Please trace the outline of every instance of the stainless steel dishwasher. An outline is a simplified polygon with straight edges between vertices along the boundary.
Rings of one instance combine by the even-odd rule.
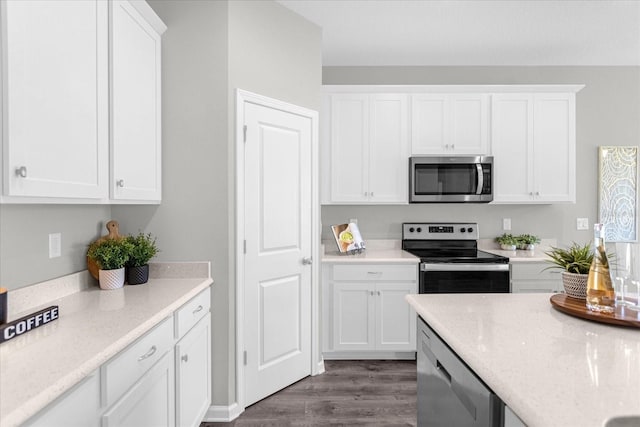
[[[418,356],[417,360],[418,394],[417,398],[418,408],[418,427],[449,426],[463,427],[470,426],[502,427],[503,423],[504,411],[504,404],[440,338],[422,319],[418,317]]]

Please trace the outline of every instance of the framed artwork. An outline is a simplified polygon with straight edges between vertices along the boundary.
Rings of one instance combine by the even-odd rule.
[[[598,182],[599,190],[599,221],[605,224],[605,237],[607,242],[632,242],[638,240],[638,152],[638,146],[600,146],[599,151],[599,178]]]

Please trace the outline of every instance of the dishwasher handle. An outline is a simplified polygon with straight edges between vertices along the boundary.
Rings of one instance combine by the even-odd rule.
[[[438,372],[442,375],[449,385],[452,391],[456,396],[475,421],[477,420],[477,412],[476,407],[471,399],[467,394],[462,386],[453,378],[449,372],[441,362],[438,359],[436,362],[436,368]]]

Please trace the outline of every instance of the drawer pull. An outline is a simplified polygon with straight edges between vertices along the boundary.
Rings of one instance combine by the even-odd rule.
[[[148,352],[138,358],[138,361],[142,361],[152,356],[157,351],[157,347],[155,345],[153,346],[152,346]]]
[[[188,354],[184,354],[181,358],[182,361],[184,362],[188,362]]]
[[[201,311],[202,311],[203,307],[204,306],[200,305],[193,311],[193,314],[195,314]]]
[[[378,275],[382,274],[382,272],[370,271],[368,272],[367,273],[367,274],[372,275]]]

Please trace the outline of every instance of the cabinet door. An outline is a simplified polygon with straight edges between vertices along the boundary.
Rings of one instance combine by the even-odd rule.
[[[101,199],[107,197],[108,155],[108,7],[108,3],[100,0],[55,2],[34,0],[1,2],[4,75],[3,148],[4,196],[18,196]]]
[[[333,350],[373,350],[375,346],[374,336],[375,330],[375,306],[370,302],[374,295],[374,284],[343,282],[333,284]]]
[[[534,138],[533,150],[534,184],[533,191],[538,202],[575,202],[575,164],[576,160],[575,145],[575,95],[563,93],[534,94]]]
[[[111,150],[111,198],[117,200],[161,201],[161,80],[160,76],[161,56],[160,36],[128,1],[112,1],[111,62],[112,77],[111,100]]]
[[[368,141],[369,119],[368,96],[355,94],[331,95],[331,202],[366,202],[368,198],[368,184],[367,180],[368,162]]]
[[[24,424],[25,427],[100,427],[100,391],[99,374],[95,372],[85,379],[79,384],[66,393],[45,409]]]
[[[530,202],[532,198],[531,182],[533,181],[532,158],[533,116],[533,100],[531,95],[525,94],[499,94],[492,97],[492,144],[491,148],[494,159],[494,202]]]
[[[481,94],[456,94],[450,96],[450,138],[449,142],[451,150],[457,154],[482,155],[488,154],[488,96]]]
[[[405,295],[416,293],[416,283],[378,283],[376,286],[375,304],[376,308],[376,349],[388,351],[416,351],[416,314],[405,299]]]
[[[385,95],[371,95],[370,100],[370,122],[368,170],[368,182],[369,200],[373,203],[408,203],[408,144],[406,116],[407,104],[406,95],[387,94]]]
[[[174,379],[174,353],[173,350],[167,353],[117,402],[102,416],[102,427],[136,427],[143,426],[166,427],[175,426],[175,402]]]
[[[411,154],[416,155],[443,154],[449,149],[449,144],[448,105],[447,96],[443,94],[421,94],[421,95],[411,95]]]
[[[211,363],[210,314],[206,315],[192,330],[188,332],[176,346],[176,418],[178,426],[190,426],[195,427],[199,426],[211,403]]]

